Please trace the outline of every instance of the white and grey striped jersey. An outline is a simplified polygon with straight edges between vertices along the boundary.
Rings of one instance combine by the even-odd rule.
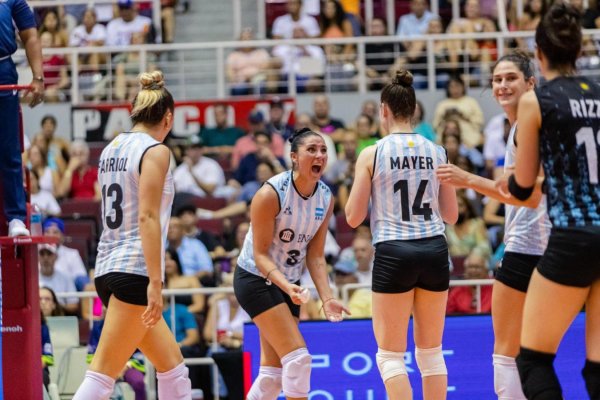
[[[444,235],[445,226],[439,208],[438,198],[440,185],[435,173],[436,168],[441,164],[447,162],[447,156],[444,148],[415,133],[389,134],[377,142],[372,181],[371,198],[371,212],[370,221],[374,244],[385,241],[398,240],[410,240]]]
[[[325,220],[330,204],[332,196],[330,189],[323,182],[319,181],[312,195],[308,199],[298,193],[293,181],[293,174],[291,170],[281,173],[269,179],[266,183],[274,189],[278,195],[280,208],[275,220],[274,236],[268,254],[289,282],[295,282],[299,280],[302,273],[307,246]],[[238,266],[253,274],[261,276],[254,260],[252,226],[246,236],[238,261]]]
[[[161,143],[145,133],[139,132],[130,132],[120,134],[106,146],[101,155],[99,163],[98,179],[102,192],[102,216],[103,230],[98,247],[98,254],[96,262],[95,275],[99,276],[112,272],[119,272],[148,276],[147,269],[143,253],[138,221],[139,211],[139,199],[138,195],[140,174],[142,165],[142,159],[147,150]],[[174,193],[174,187],[171,173],[167,172],[160,206],[161,242],[161,270],[164,278],[164,252],[171,209]]]
[[[546,197],[544,194],[538,207],[534,209],[526,207],[520,207],[506,204],[505,209],[505,228],[504,241],[506,246],[505,251],[531,255],[542,255],[546,248],[551,228],[551,223],[547,212]],[[515,165],[516,146],[514,138],[517,127],[516,122],[511,128],[507,142],[507,147],[505,157],[505,171],[509,168]]]

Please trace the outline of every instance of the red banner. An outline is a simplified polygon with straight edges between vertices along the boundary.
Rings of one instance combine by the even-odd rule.
[[[247,118],[251,111],[260,110],[267,122],[269,117],[270,99],[264,99],[188,101],[175,103],[174,122],[172,133],[174,136],[183,138],[198,134],[204,127],[214,127],[214,105],[227,104],[229,124],[246,129],[248,124]],[[130,116],[131,104],[104,104],[101,105],[72,106],[72,115],[73,139],[81,139],[92,142],[111,140],[116,135],[131,128]],[[284,104],[284,120],[293,125],[294,121],[295,99],[288,97],[282,97],[281,100]]]

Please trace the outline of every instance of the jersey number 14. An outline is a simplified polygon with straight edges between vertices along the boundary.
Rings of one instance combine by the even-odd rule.
[[[432,210],[429,203],[422,203],[424,193],[428,184],[428,180],[421,180],[419,185],[411,208],[409,205],[409,197],[408,180],[400,180],[394,184],[394,193],[400,191],[401,209],[401,216],[403,221],[411,221],[411,210],[413,215],[422,215],[426,221],[431,220],[432,214]]]

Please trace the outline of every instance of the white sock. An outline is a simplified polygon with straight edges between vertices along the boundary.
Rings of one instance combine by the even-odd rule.
[[[82,383],[75,394],[72,400],[108,400],[113,391],[115,380],[108,376],[100,373],[88,370],[85,375],[84,381]]]
[[[259,374],[247,395],[246,400],[274,400],[278,398],[282,388],[282,368],[279,368],[267,366],[261,366],[259,370]]]
[[[505,356],[496,354],[493,354],[494,378],[494,388],[499,400],[527,400],[522,390],[521,383],[516,364],[515,358]]]
[[[158,385],[158,394],[160,399],[175,400],[191,400],[191,382],[188,377],[189,371],[183,362],[182,363],[169,371],[157,373]]]

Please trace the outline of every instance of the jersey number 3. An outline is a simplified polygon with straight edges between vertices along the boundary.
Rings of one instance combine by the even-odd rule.
[[[107,188],[105,184],[102,188],[102,202],[104,206],[104,216],[107,227],[114,230],[119,228],[123,221],[123,211],[122,207],[123,195],[123,191],[120,185],[116,183],[113,183]],[[111,208],[106,212],[107,199],[107,195],[111,200]]]
[[[414,200],[411,207],[409,207],[409,199],[408,180],[400,180],[394,184],[394,193],[400,191],[401,209],[401,216],[403,221],[411,221],[411,210],[413,215],[422,215],[426,221],[431,220],[432,214],[432,210],[429,203],[422,203],[424,193],[428,183],[428,180],[424,180],[420,181]]]

